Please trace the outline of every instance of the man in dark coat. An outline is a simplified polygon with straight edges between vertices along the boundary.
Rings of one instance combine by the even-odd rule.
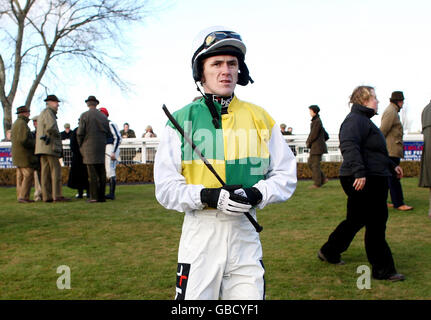
[[[111,132],[109,128],[109,123],[105,115],[104,115],[98,110],[96,108],[99,103],[95,96],[90,96],[85,101],[90,110],[81,114],[79,125],[77,132],[77,138],[81,153],[83,157],[83,163],[87,165],[87,169],[89,178],[90,199],[87,202],[105,202],[105,188],[106,182],[105,159],[105,147],[107,142],[113,139]]]
[[[424,109],[422,113],[422,131],[424,139],[424,144],[421,159],[421,166],[419,182],[419,187],[424,187],[430,189],[429,202],[429,206],[428,215],[431,219],[431,101]]]
[[[33,177],[34,171],[37,167],[37,158],[34,153],[35,140],[27,124],[29,120],[30,111],[27,107],[23,106],[17,108],[18,119],[13,123],[11,131],[12,147],[12,154],[13,164],[16,168],[17,186],[16,186],[18,202],[24,203],[35,202],[30,199],[30,193],[33,181]]]
[[[308,166],[312,172],[312,177],[314,184],[309,188],[319,188],[328,181],[321,169],[320,164],[322,158],[322,154],[327,153],[327,147],[325,141],[324,129],[319,115],[320,109],[317,105],[311,105],[309,108],[311,118],[312,116],[310,133],[307,139],[306,144],[310,150],[308,162]]]

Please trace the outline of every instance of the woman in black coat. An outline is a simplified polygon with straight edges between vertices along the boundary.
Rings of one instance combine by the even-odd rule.
[[[347,250],[356,233],[365,225],[365,247],[368,259],[372,267],[372,274],[375,279],[395,281],[404,280],[404,276],[396,271],[391,251],[385,239],[385,234],[388,211],[386,201],[388,193],[388,178],[394,170],[401,177],[403,173],[402,169],[391,161],[387,151],[385,139],[381,132],[370,119],[377,113],[378,101],[373,87],[361,86],[355,89],[350,99],[352,106],[351,111],[347,116],[341,126],[339,134],[340,149],[344,159],[340,169],[340,181],[347,198],[347,216],[330,235],[328,240],[318,252],[319,259],[334,264],[345,264],[341,259],[341,253]]]
[[[71,166],[69,174],[68,183],[68,187],[74,189],[78,190],[77,198],[83,198],[84,190],[88,191],[89,187],[88,176],[87,168],[85,164],[83,164],[83,159],[79,147],[77,140],[77,136],[76,133],[78,128],[75,128],[72,132],[70,139],[70,147],[72,154]]]

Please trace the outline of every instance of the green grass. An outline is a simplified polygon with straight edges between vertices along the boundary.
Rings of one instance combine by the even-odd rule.
[[[69,203],[49,203],[17,204],[14,188],[0,188],[1,205],[0,210],[0,299],[172,299],[175,294],[176,260],[183,214],[166,210],[155,201],[153,185],[119,185],[116,200],[105,203],[88,204],[83,200],[74,200]],[[316,256],[316,252],[345,215],[346,198],[337,180],[332,180],[320,190],[309,190],[310,181],[300,181],[293,197],[287,202],[270,206],[259,212],[259,221],[264,227],[261,237],[264,251],[264,261],[266,269],[267,299],[431,299],[431,220],[427,217],[428,203],[428,189],[417,188],[417,177],[402,180],[406,202],[416,208],[412,212],[404,213],[391,209],[387,229],[387,240],[392,250],[398,271],[406,275],[407,281],[395,283],[371,280],[371,289],[359,290],[355,284],[359,276],[356,272],[358,265],[368,265],[363,243],[364,230],[358,233],[351,246],[343,255],[346,265],[336,266],[320,262]],[[59,265],[68,265],[71,270],[71,290],[58,290],[56,283],[59,276],[56,272]],[[64,187],[65,196],[74,197],[75,191]]]

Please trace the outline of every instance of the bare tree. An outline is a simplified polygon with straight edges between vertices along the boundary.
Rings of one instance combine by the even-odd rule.
[[[122,89],[127,87],[126,83],[122,81],[110,62],[113,57],[111,49],[113,44],[122,43],[121,32],[125,25],[130,28],[130,23],[141,22],[149,11],[147,1],[141,0],[0,0],[0,40],[2,44],[0,51],[0,101],[2,105],[4,114],[3,123],[4,132],[12,127],[12,114],[11,109],[21,83],[30,80],[24,90],[26,97],[25,105],[30,108],[32,100],[38,87],[43,85],[42,80],[49,69],[54,70],[66,57],[71,65],[77,62],[82,66],[107,77]]]

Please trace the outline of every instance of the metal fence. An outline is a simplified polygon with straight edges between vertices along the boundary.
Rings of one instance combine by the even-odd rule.
[[[119,163],[130,165],[131,164],[150,163],[154,163],[155,154],[159,143],[159,139],[153,138],[128,138],[122,140],[120,147],[120,156]],[[71,156],[72,156],[69,144],[69,140],[63,140],[63,151],[62,166],[70,166],[71,162]]]
[[[159,138],[129,138],[122,140],[120,147],[120,163],[128,164],[153,163],[159,142]],[[308,135],[304,134],[302,135],[295,135],[283,136],[294,154],[298,162],[307,162],[309,155],[309,150],[306,146],[306,142]],[[420,160],[421,153],[423,145],[423,138],[422,134],[410,134],[404,136],[405,152],[405,156],[404,160]],[[339,147],[338,135],[330,135],[330,139],[326,142],[328,149],[328,153],[322,156],[322,161],[331,162],[342,162],[342,156]],[[12,167],[12,161],[10,153],[11,142],[0,142],[0,168]],[[71,162],[71,153],[69,144],[69,140],[63,140],[63,157],[61,160],[63,166],[70,166]]]

